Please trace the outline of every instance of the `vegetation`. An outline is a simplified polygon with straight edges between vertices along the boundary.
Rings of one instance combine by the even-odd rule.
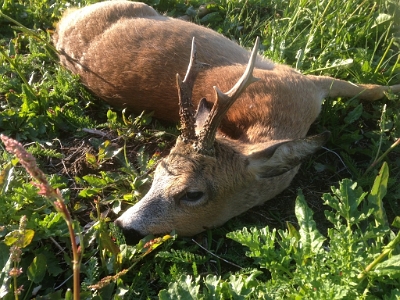
[[[127,245],[122,235],[110,220],[147,193],[156,161],[167,154],[179,132],[174,125],[159,123],[146,113],[135,116],[108,106],[92,95],[80,84],[79,79],[60,67],[51,40],[54,25],[68,7],[90,5],[94,0],[54,1],[30,0],[0,0],[0,131],[9,151],[2,143],[0,154],[0,299],[78,299],[85,299],[400,299],[400,185],[400,156],[396,141],[400,137],[399,96],[389,92],[386,99],[370,103],[361,103],[356,99],[329,99],[325,101],[320,117],[310,130],[314,133],[330,129],[332,137],[326,148],[305,162],[290,188],[270,202],[230,221],[221,228],[210,230],[191,239],[179,237],[172,233],[163,237],[147,237],[136,245]],[[307,74],[328,75],[359,83],[400,84],[400,7],[397,0],[333,0],[311,1],[218,0],[207,5],[197,0],[148,0],[149,4],[159,11],[174,17],[189,16],[193,22],[208,26],[247,47],[251,46],[257,35],[261,37],[263,55],[275,61],[288,64]],[[30,154],[26,154],[20,144],[9,141],[5,135],[21,142]]]

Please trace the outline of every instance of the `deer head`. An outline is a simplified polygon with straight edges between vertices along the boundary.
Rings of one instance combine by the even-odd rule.
[[[174,230],[182,236],[190,236],[210,228],[221,225],[231,218],[270,199],[287,187],[303,159],[317,150],[329,138],[329,132],[305,139],[265,142],[257,145],[251,144],[244,145],[237,141],[222,137],[217,137],[217,129],[229,108],[247,87],[258,80],[252,74],[259,44],[257,39],[244,74],[230,91],[224,93],[214,86],[216,99],[210,111],[205,99],[201,99],[195,115],[192,102],[192,91],[197,74],[204,65],[196,60],[196,46],[193,38],[190,63],[184,80],[177,76],[181,126],[181,134],[170,154],[159,163],[156,169],[152,186],[145,197],[116,220],[116,224],[122,228],[128,240],[135,240],[147,234],[163,234]]]

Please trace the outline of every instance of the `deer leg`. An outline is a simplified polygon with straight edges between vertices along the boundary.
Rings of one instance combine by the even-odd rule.
[[[383,98],[385,92],[390,91],[394,93],[400,93],[400,84],[391,86],[383,86],[371,84],[354,84],[350,82],[329,77],[323,76],[319,76],[307,75],[308,78],[312,80],[315,85],[322,91],[323,98],[328,97],[332,98],[337,97],[357,97],[363,100],[371,101]]]

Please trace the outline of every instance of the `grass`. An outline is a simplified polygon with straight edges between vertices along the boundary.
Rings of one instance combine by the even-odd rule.
[[[155,163],[168,153],[179,133],[173,125],[160,124],[149,115],[135,116],[108,106],[88,92],[80,83],[78,78],[60,67],[50,39],[55,24],[68,6],[85,6],[96,1],[0,0],[0,132],[23,143],[34,156],[52,188],[57,189],[74,221],[69,223],[64,221],[62,212],[39,194],[30,177],[13,156],[2,147],[0,153],[0,298],[9,299],[78,299],[73,282],[73,253],[80,258],[80,297],[99,299],[298,299],[400,299],[399,197],[400,162],[399,149],[393,146],[400,136],[399,96],[388,93],[386,99],[370,103],[361,103],[356,99],[326,99],[320,116],[309,132],[314,133],[331,130],[332,137],[326,148],[305,162],[290,188],[270,202],[233,219],[222,227],[208,231],[191,239],[167,235],[159,238],[147,237],[137,245],[129,246],[111,221],[130,203],[137,201],[148,191]],[[208,26],[247,47],[251,47],[257,35],[261,37],[263,55],[275,61],[288,64],[306,74],[327,75],[359,83],[400,84],[400,7],[396,0],[370,1],[366,0],[284,1],[217,1],[206,5],[208,14],[197,14],[201,1],[147,1],[160,12],[176,17],[189,14],[196,23]],[[71,246],[71,228],[77,236],[79,251]]]

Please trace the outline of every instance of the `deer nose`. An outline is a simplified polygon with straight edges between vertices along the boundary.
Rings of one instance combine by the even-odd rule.
[[[137,231],[135,229],[129,228],[124,227],[121,220],[118,219],[114,221],[114,224],[118,226],[122,231],[123,234],[125,238],[126,243],[129,245],[136,245],[144,236],[142,235]]]

